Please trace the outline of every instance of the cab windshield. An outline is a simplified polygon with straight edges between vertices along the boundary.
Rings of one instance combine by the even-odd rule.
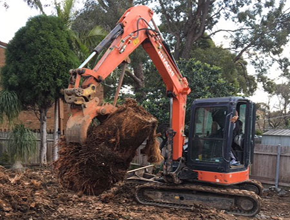
[[[226,107],[201,107],[196,109],[195,113],[195,117],[193,137],[191,138],[192,142],[193,149],[191,152],[191,159],[198,162],[199,161],[218,163],[222,162],[223,156],[223,147],[225,143],[225,135],[224,131],[226,121],[227,109]]]

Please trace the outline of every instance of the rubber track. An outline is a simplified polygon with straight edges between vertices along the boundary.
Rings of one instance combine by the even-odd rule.
[[[149,189],[158,192],[158,190],[173,190],[177,192],[180,190],[192,190],[200,192],[205,192],[210,193],[214,196],[216,195],[220,195],[236,197],[247,197],[252,199],[256,203],[254,208],[251,211],[247,212],[240,210],[239,211],[237,206],[233,207],[229,210],[225,210],[226,212],[231,214],[250,217],[256,215],[260,210],[261,198],[253,192],[245,190],[233,189],[222,189],[208,186],[192,185],[173,185],[175,186],[163,184],[149,183],[151,184],[145,184],[137,187],[135,196],[138,202],[142,204],[158,206],[166,207],[170,208],[174,208],[193,209],[194,204],[190,205],[182,204],[183,205],[178,204],[166,203],[147,200],[143,197],[143,190]]]
[[[261,196],[263,191],[263,186],[261,182],[253,179],[248,179],[250,180],[243,182],[245,183],[249,183],[255,186],[259,189],[259,193],[257,195]],[[242,182],[241,186],[243,184]]]

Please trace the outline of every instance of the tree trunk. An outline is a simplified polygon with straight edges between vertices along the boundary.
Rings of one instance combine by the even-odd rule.
[[[59,102],[58,98],[55,102],[55,106],[54,119],[54,146],[53,157],[53,161],[56,161],[58,158],[58,149],[59,133]]]
[[[143,100],[146,96],[146,93],[143,91],[142,90],[145,86],[145,79],[144,75],[143,66],[142,62],[140,62],[135,66],[133,66],[134,71],[134,75],[136,78],[134,80],[134,91],[136,95],[136,98],[139,103],[143,101]]]
[[[40,114],[41,132],[41,144],[40,161],[42,165],[46,165],[47,163],[47,113],[48,109],[40,109]]]

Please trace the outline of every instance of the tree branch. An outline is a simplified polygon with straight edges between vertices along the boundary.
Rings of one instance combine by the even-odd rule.
[[[222,32],[226,32],[233,33],[231,32],[235,33],[233,32],[238,32],[242,30],[251,30],[251,28],[241,28],[233,30],[225,29],[220,29],[213,32],[207,35],[209,36],[209,37],[216,34],[217,33]]]
[[[241,57],[246,50],[250,48],[253,44],[251,41],[247,46],[242,49],[236,57],[235,56],[234,62],[237,62]]]
[[[134,82],[138,84],[139,86],[141,84],[141,80],[133,74],[130,70],[126,69],[125,73],[134,80]]]
[[[167,26],[171,33],[175,33],[176,32],[172,30],[172,26],[174,29],[175,30],[177,30],[177,28],[173,21],[173,18],[168,14],[166,9],[162,0],[159,0],[159,3],[161,7],[162,11],[162,13],[165,17],[167,22],[166,21]]]

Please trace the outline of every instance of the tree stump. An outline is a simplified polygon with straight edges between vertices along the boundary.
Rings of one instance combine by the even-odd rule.
[[[158,163],[163,160],[156,137],[157,119],[150,114],[142,107],[137,105],[136,101],[132,99],[127,99],[124,105],[118,107],[118,110],[108,117],[104,122],[97,126],[93,126],[89,129],[87,141],[84,145],[70,143],[66,145],[64,140],[61,144],[60,156],[59,160],[55,162],[55,166],[60,183],[65,187],[78,192],[82,192],[86,194],[95,195],[99,195],[104,191],[109,189],[116,183],[123,180],[132,160],[136,153],[137,148],[147,139],[147,143],[144,151],[148,157],[148,161],[154,163]]]

